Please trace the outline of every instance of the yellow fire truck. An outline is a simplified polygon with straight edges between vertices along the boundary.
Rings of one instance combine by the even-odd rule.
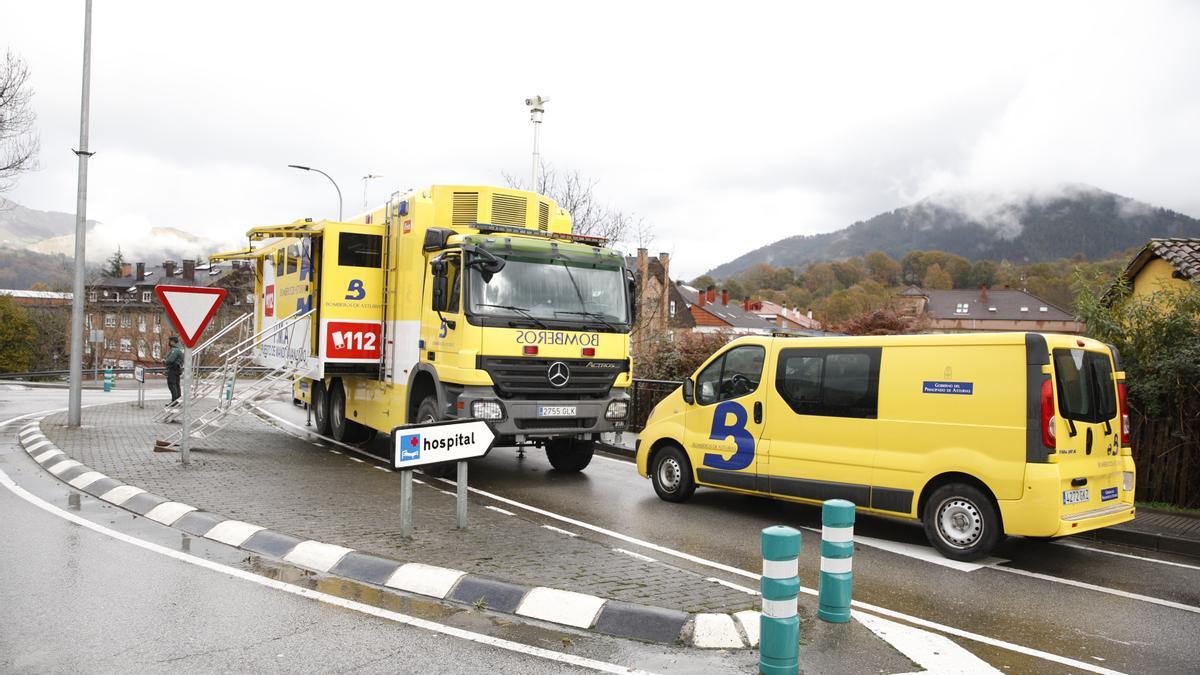
[[[532,192],[484,186],[436,186],[393,195],[386,205],[345,222],[307,220],[249,230],[250,249],[211,258],[253,260],[257,269],[255,330],[267,333],[280,322],[300,320],[301,336],[283,330],[264,340],[255,357],[262,366],[297,363],[296,398],[310,405],[317,430],[344,442],[358,442],[406,423],[470,417],[489,421],[500,438],[496,446],[543,446],[555,470],[578,471],[587,466],[600,433],[625,429],[632,366],[628,335],[634,320],[633,279],[622,255],[599,238],[572,234],[572,218],[552,200]]]

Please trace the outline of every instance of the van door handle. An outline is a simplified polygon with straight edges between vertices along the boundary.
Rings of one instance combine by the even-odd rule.
[[[762,424],[762,413],[763,411],[761,402],[755,402],[753,409],[754,424]]]

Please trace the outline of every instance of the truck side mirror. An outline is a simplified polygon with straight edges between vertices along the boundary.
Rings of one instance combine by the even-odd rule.
[[[448,296],[447,271],[447,265],[442,256],[439,256],[430,262],[430,266],[432,277],[432,296],[431,309],[436,312],[446,311]]]
[[[682,386],[682,396],[685,402],[689,404],[689,405],[694,403],[694,383],[690,377],[685,379]]]

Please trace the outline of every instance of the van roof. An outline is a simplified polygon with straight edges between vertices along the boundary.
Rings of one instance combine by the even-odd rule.
[[[1081,347],[1094,350],[1108,350],[1108,345],[1095,339],[1082,336],[1053,333],[1004,332],[973,333],[866,336],[790,337],[748,336],[737,338],[736,343],[767,344],[772,340],[790,343],[803,347],[929,346],[1026,345],[1026,335],[1035,334],[1043,336],[1049,348]]]

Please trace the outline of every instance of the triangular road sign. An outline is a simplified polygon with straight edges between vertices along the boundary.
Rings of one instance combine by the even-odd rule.
[[[157,285],[155,290],[168,316],[185,344],[190,348],[195,346],[200,336],[217,311],[226,294],[226,289],[183,286]]]

